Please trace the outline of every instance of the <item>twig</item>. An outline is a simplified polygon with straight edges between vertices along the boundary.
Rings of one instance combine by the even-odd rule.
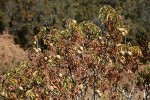
[[[97,100],[96,91],[96,82],[97,84],[96,80],[97,82],[96,73],[94,69],[93,70],[94,81],[93,84],[93,94],[94,100]]]
[[[128,100],[132,100],[134,90],[134,88],[135,90],[134,85],[130,93],[129,94],[129,95],[126,94],[124,89],[119,89],[120,93],[121,91],[127,99]]]
[[[69,73],[71,77],[71,79],[74,85],[75,85],[75,79],[73,77],[71,67],[68,63],[67,69],[68,68],[69,69]]]
[[[69,73],[71,77],[71,79],[74,85],[75,85],[75,79],[73,77],[71,67],[70,63],[68,62],[67,66],[67,67],[69,71]],[[67,56],[68,55],[64,54],[66,59],[67,59],[67,61],[69,61]]]
[[[148,90],[148,89],[150,85],[150,84],[148,85],[146,84],[144,85],[145,89],[143,96],[144,98],[142,99],[147,100],[148,100],[149,97],[150,99],[150,94]]]

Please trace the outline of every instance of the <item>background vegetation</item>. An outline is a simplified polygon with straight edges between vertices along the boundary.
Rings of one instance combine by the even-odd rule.
[[[149,39],[150,33],[150,28],[149,30],[150,22],[150,6],[149,8],[150,2],[147,0],[91,0],[59,0],[0,0],[0,30],[9,29],[10,32],[15,35],[17,44],[18,43],[22,45],[21,46],[25,48],[30,46],[31,45],[31,41],[34,35],[38,33],[39,29],[38,27],[43,25],[48,26],[53,26],[56,28],[62,29],[64,28],[64,24],[62,20],[68,18],[74,19],[78,22],[89,20],[93,20],[95,24],[100,24],[98,20],[98,15],[97,17],[100,8],[104,5],[110,5],[115,8],[118,8],[118,10],[125,18],[126,23],[130,26],[129,37],[128,35],[127,40],[137,45],[139,41],[136,41],[136,38],[138,38],[142,36],[142,39],[147,40]]]

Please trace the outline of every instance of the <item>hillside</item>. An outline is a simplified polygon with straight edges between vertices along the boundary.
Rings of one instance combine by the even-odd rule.
[[[8,69],[8,67],[12,66],[18,62],[23,60],[27,59],[27,52],[23,50],[23,49],[18,46],[20,45],[16,45],[13,39],[13,36],[12,36],[7,33],[6,33],[2,35],[0,35],[0,74],[7,69]]]

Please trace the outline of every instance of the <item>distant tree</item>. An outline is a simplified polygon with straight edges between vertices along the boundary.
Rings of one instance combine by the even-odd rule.
[[[5,9],[5,1],[4,0],[0,0],[0,32],[1,34],[3,30],[7,27],[9,19],[6,14]]]

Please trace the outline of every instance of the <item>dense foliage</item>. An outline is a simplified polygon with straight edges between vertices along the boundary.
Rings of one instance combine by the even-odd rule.
[[[139,46],[134,46],[129,42],[125,41],[129,30],[127,25],[124,23],[124,19],[113,8],[109,6],[105,6],[100,9],[98,19],[101,23],[99,27],[91,21],[84,21],[78,24],[76,20],[64,20],[65,27],[62,31],[53,27],[41,27],[39,32],[34,38],[34,46],[29,55],[30,61],[22,63],[16,68],[9,71],[4,76],[0,86],[0,91],[1,93],[0,98],[5,99],[44,99],[49,100],[53,99],[60,100],[83,100],[100,98],[103,100],[107,100],[130,99],[134,98],[135,91],[139,89],[138,86],[141,87],[149,85],[149,73],[144,70],[140,71],[138,68],[140,63],[138,58],[142,56],[142,52]],[[147,87],[144,87],[144,89],[140,88],[146,91],[144,97],[140,98],[148,98]],[[139,72],[141,76],[135,77],[137,72]],[[127,82],[124,85],[123,81],[125,77]],[[125,74],[129,76],[131,77],[126,77]]]

